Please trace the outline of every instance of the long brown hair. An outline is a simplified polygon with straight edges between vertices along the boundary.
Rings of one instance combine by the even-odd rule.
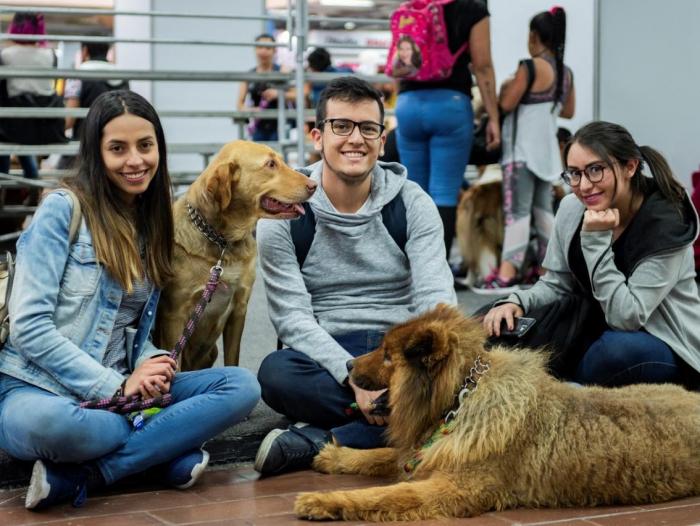
[[[66,181],[66,185],[75,191],[80,201],[83,213],[92,237],[97,259],[127,292],[132,292],[134,281],[148,277],[158,288],[162,288],[172,274],[172,260],[174,236],[171,196],[171,184],[167,166],[166,146],[162,126],[155,110],[148,101],[136,93],[126,90],[119,90],[103,93],[93,102],[84,123],[80,140],[79,162],[77,174]],[[113,119],[127,113],[143,118],[152,123],[155,131],[159,154],[159,162],[156,174],[145,192],[137,197],[134,211],[127,210],[120,198],[116,188],[108,179],[101,153],[101,142],[105,125]],[[142,261],[140,242],[145,246],[145,257]]]

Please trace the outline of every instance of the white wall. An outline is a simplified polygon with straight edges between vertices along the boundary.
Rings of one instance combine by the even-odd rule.
[[[114,47],[116,66],[121,69],[148,70],[152,69],[152,49],[150,44],[139,44],[117,43]],[[145,16],[131,16],[117,15],[114,21],[114,34],[116,38],[151,38],[151,17]],[[116,10],[127,11],[142,11],[147,12],[151,10],[151,0],[115,0],[114,6]],[[152,101],[152,83],[148,81],[130,81],[130,88]]]
[[[576,112],[573,119],[560,119],[560,125],[568,128],[573,132],[583,124],[593,119],[594,113],[594,0],[558,0],[556,4],[564,8],[567,15],[567,30],[564,62],[573,70],[576,93]],[[520,59],[529,57],[527,46],[530,19],[541,11],[548,10],[556,3],[551,0],[489,0],[488,5],[491,16],[491,40],[493,60],[496,71],[497,87],[509,76],[513,74]]]
[[[667,157],[677,178],[690,188],[690,175],[700,164],[700,4],[697,0],[617,0],[601,2],[600,105],[600,118],[622,124],[629,129],[638,144],[655,147]]]

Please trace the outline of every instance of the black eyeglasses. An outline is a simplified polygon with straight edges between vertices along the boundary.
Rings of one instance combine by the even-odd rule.
[[[595,163],[585,167],[583,170],[573,169],[567,169],[561,173],[561,177],[568,186],[575,187],[579,186],[584,175],[590,183],[598,183],[603,179],[605,170],[608,166],[599,163]]]
[[[332,132],[336,135],[341,136],[350,136],[354,131],[355,127],[358,127],[361,135],[366,139],[378,139],[384,131],[385,127],[384,125],[370,121],[365,121],[359,122],[348,119],[338,118],[333,119],[325,119],[319,123],[321,124],[330,123]]]

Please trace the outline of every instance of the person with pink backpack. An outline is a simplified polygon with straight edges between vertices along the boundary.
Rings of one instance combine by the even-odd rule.
[[[487,139],[489,148],[496,148],[500,143],[500,131],[493,65],[491,60],[489,12],[480,0],[412,0],[403,3],[391,16],[392,41],[385,71],[399,80],[399,94],[396,107],[398,148],[401,160],[408,170],[408,177],[419,184],[432,197],[438,208],[443,223],[445,244],[448,258],[455,231],[456,209],[458,195],[469,158],[473,134],[473,117],[471,101],[471,72],[475,75],[488,115]]]

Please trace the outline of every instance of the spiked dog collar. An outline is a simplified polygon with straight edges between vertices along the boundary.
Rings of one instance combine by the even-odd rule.
[[[228,241],[224,237],[224,236],[214,229],[206,220],[197,209],[192,206],[188,201],[186,204],[189,218],[192,223],[202,234],[206,239],[218,246],[222,253],[229,247]]]

